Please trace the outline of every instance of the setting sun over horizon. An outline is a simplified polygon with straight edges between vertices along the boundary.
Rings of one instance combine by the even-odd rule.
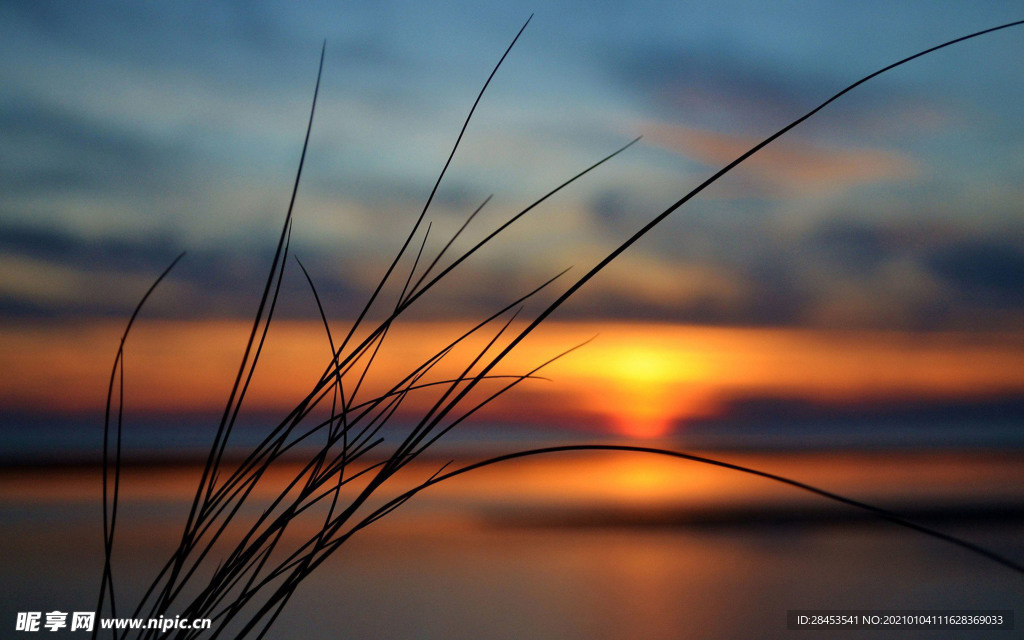
[[[811,405],[869,408],[878,403],[981,402],[1024,394],[1024,334],[903,334],[884,332],[705,327],[667,324],[552,322],[529,338],[494,371],[519,376],[577,343],[596,338],[536,373],[547,380],[525,380],[483,413],[482,419],[549,427],[563,425],[643,439],[665,436],[693,421],[726,418],[751,400],[801,401]],[[222,407],[245,340],[246,323],[230,321],[144,321],[137,326],[126,348],[126,408],[163,414],[215,412]],[[100,410],[105,393],[105,371],[114,354],[120,322],[64,326],[65,341],[53,343],[46,328],[35,326],[1,328],[0,339],[11,345],[5,355],[9,366],[21,372],[20,382],[3,386],[0,403],[19,410],[70,413]],[[272,328],[247,406],[260,411],[286,413],[303,397],[329,363],[329,350],[322,326],[309,321],[281,321]],[[394,329],[382,347],[358,399],[369,398],[461,332],[461,324],[446,322],[414,322]],[[413,414],[424,409],[434,396],[411,394],[402,410]],[[438,380],[459,374],[442,362],[434,374]],[[482,339],[464,348],[480,348]]]

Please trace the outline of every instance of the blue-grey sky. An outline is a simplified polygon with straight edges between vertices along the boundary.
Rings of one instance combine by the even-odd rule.
[[[296,212],[293,247],[315,276],[329,310],[344,315],[366,296],[423,204],[480,86],[523,21],[536,14],[482,101],[431,211],[430,253],[491,193],[495,196],[466,232],[467,242],[481,236],[555,185],[639,134],[645,140],[524,218],[503,239],[467,264],[455,284],[417,310],[424,315],[476,315],[570,265],[583,271],[643,223],[747,147],[862,75],[936,43],[1024,16],[1016,2],[566,2],[364,3],[338,2],[5,2],[0,8],[0,318],[125,316],[150,281],[180,251],[190,251],[150,309],[155,315],[217,317],[250,315],[285,211],[301,146],[322,40],[328,43],[321,97]],[[863,87],[787,136],[680,211],[583,291],[562,317],[649,318],[711,324],[896,328],[1019,329],[1024,310],[1024,29],[1016,27],[919,60]],[[293,270],[286,314],[310,316],[316,312]]]

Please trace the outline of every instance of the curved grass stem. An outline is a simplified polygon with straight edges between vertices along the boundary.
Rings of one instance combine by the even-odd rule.
[[[231,632],[239,638],[265,635],[301,582],[357,532],[386,517],[425,489],[477,469],[529,457],[584,451],[613,451],[662,456],[714,466],[765,479],[842,504],[973,553],[1023,575],[1022,564],[982,546],[910,520],[894,512],[786,477],[699,455],[662,448],[606,444],[555,446],[508,453],[448,471],[447,464],[419,484],[390,497],[380,495],[395,485],[398,474],[460,424],[523,381],[540,379],[537,372],[580,346],[565,351],[524,373],[500,374],[496,370],[523,341],[601,271],[673,213],[752,156],[862,84],[925,55],[990,33],[1024,24],[1020,20],[962,36],[907,57],[862,77],[751,147],[645,223],[519,327],[514,324],[527,303],[561,277],[564,271],[510,302],[379,388],[370,383],[393,327],[412,306],[469,259],[542,203],[635,144],[639,137],[592,164],[532,202],[441,267],[441,261],[491,198],[485,199],[431,259],[426,246],[432,227],[427,215],[487,88],[531,20],[527,20],[494,66],[475,99],[425,203],[392,260],[341,340],[336,342],[323,302],[305,265],[297,262],[312,292],[328,343],[331,358],[311,390],[230,470],[226,468],[226,449],[257,368],[278,302],[290,248],[294,208],[311,135],[322,76],[326,44],[321,49],[316,84],[291,197],[244,351],[191,503],[179,543],[134,609],[155,618],[176,609],[191,617],[208,617],[219,622],[212,637]],[[103,447],[103,534],[105,560],[96,610],[116,612],[112,559],[121,479],[125,341],[144,303],[179,260],[181,255],[153,282],[134,310],[122,335],[108,386]],[[256,489],[270,483],[271,470],[298,451],[310,454],[274,490],[257,514],[247,513]],[[435,394],[415,421],[399,425],[400,410],[413,394]],[[383,294],[397,292],[394,303],[372,330],[362,328]],[[307,529],[290,548],[286,537],[300,518],[310,516],[317,524],[311,535]],[[384,458],[353,471],[353,463],[385,449]],[[342,487],[354,487],[354,495],[347,502],[342,499]],[[177,638],[199,637],[199,631],[179,630]],[[424,229],[414,257],[409,250]],[[455,359],[454,375],[442,372]],[[396,281],[411,259],[405,280]],[[153,637],[156,632],[146,630],[135,637]],[[484,344],[472,347],[471,337]]]

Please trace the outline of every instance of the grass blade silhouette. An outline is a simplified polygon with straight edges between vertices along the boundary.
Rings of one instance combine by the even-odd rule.
[[[790,478],[704,456],[653,447],[597,444],[539,448],[509,453],[447,471],[450,462],[413,487],[390,496],[383,495],[401,471],[483,407],[575,349],[578,345],[523,373],[505,374],[495,370],[518,345],[601,271],[674,212],[759,151],[862,84],[915,59],[977,37],[1024,24],[1022,20],[979,31],[921,51],[864,76],[756,144],[657,214],[554,298],[520,328],[514,325],[525,304],[564,276],[564,271],[495,311],[381,389],[365,391],[393,327],[417,301],[540,204],[637,143],[637,138],[542,195],[441,267],[441,261],[491,198],[484,200],[428,262],[426,248],[432,226],[427,214],[487,88],[529,23],[529,18],[502,54],[474,100],[441,171],[414,223],[343,338],[337,342],[310,272],[298,263],[309,285],[326,335],[331,357],[315,385],[231,470],[225,469],[225,453],[263,349],[276,308],[289,254],[294,209],[315,115],[326,50],[322,45],[315,89],[294,185],[271,265],[237,373],[206,459],[179,543],[134,609],[154,618],[179,610],[182,616],[217,620],[212,638],[232,632],[237,638],[265,636],[303,580],[350,538],[390,514],[429,487],[477,469],[522,458],[579,451],[617,451],[670,457],[761,477],[854,508],[969,551],[1023,575],[1023,565],[982,546],[911,521],[895,513]],[[108,387],[103,466],[104,563],[97,612],[109,601],[112,614],[116,611],[112,562],[120,480],[125,340],[142,306],[181,256],[158,277],[137,305],[122,336]],[[242,507],[251,504],[254,490],[270,482],[270,469],[323,434],[323,439],[274,490],[259,514],[248,520]],[[403,432],[396,423],[398,412],[413,394],[433,394],[426,410]],[[317,519],[317,528],[289,547],[285,540],[292,524],[305,516]],[[398,290],[394,303],[371,330],[362,328],[390,286]],[[384,457],[354,472],[352,466],[373,452]],[[200,630],[175,630],[174,638],[199,638]],[[393,284],[405,260],[412,263],[403,281]],[[353,486],[356,495],[346,502],[341,500],[342,487]],[[443,364],[455,366],[455,374],[438,373]],[[329,401],[324,420],[313,414]],[[237,541],[229,538],[232,525],[240,529]],[[136,637],[156,637],[156,631],[142,631]],[[417,238],[419,246],[414,256],[406,257]],[[390,437],[396,443],[390,450],[384,445]],[[193,584],[208,571],[205,584]],[[115,384],[119,391],[114,419]],[[370,498],[385,500],[374,507]],[[219,557],[211,571],[206,566]]]

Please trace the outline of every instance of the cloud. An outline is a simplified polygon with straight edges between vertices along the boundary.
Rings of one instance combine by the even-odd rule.
[[[925,259],[925,264],[932,274],[952,288],[962,303],[1000,307],[1024,307],[1024,247],[1000,239],[981,238],[963,240],[957,243],[935,249]]]
[[[668,248],[659,243],[641,243],[587,285],[558,315],[563,319],[637,319],[731,326],[799,326],[889,329],[947,329],[1016,327],[1024,306],[1024,255],[1013,235],[977,231],[965,226],[872,220],[871,216],[835,213],[806,228],[789,228],[778,221],[762,220],[725,241],[731,227],[726,220],[696,217],[688,231]],[[191,250],[147,306],[149,317],[188,318],[245,318],[253,312],[273,251],[271,233],[263,241],[227,242],[195,248],[164,234],[129,237],[81,236],[71,230],[0,223],[0,279],[0,317],[124,317],[153,279],[182,248]],[[569,256],[525,257],[520,252],[540,250],[526,239],[525,249],[482,253],[455,271],[449,281],[411,309],[412,318],[482,318],[572,263]],[[391,254],[368,246],[324,242],[313,233],[294,236],[292,250],[308,267],[331,317],[354,318],[386,268]],[[292,318],[317,318],[310,291],[294,262],[289,262],[279,315]],[[561,290],[593,260],[586,258],[552,290]],[[596,198],[592,204],[614,218],[617,206],[608,198]],[[401,287],[415,251],[399,269],[393,286]],[[384,294],[382,305],[393,304],[397,289]],[[599,257],[603,250],[595,245],[584,251]],[[436,237],[427,255],[441,247]]]
[[[778,68],[753,51],[735,52],[736,48],[699,46],[667,48],[650,45],[637,49],[634,54],[606,61],[605,67],[614,80],[634,91],[641,90],[658,105],[662,116],[671,115],[706,124],[737,126],[753,129],[775,126],[801,112],[825,95],[830,83],[825,79]]]
[[[881,149],[825,148],[811,144],[780,139],[757,153],[734,171],[751,178],[754,183],[747,185],[757,194],[783,198],[798,194],[821,195],[839,193],[857,185],[904,181],[921,173],[917,163],[904,155]],[[649,123],[641,127],[655,144],[713,167],[724,166],[760,142],[759,138],[725,134],[678,125]]]
[[[827,65],[809,55],[795,56],[758,36],[755,41],[725,41],[715,36],[700,36],[686,44],[650,42],[635,47],[631,53],[603,61],[607,76],[621,89],[631,94],[641,93],[646,101],[637,105],[645,116],[700,128],[764,136],[800,116],[857,79],[867,70],[854,59],[837,58]],[[959,108],[927,92],[927,88],[902,81],[898,74],[873,81],[869,89],[851,92],[790,134],[813,140],[854,139],[879,144],[892,139],[931,135],[941,126],[947,126]],[[805,44],[809,52],[820,44],[812,36]],[[799,38],[811,35],[803,31],[789,46],[797,48]]]
[[[838,266],[845,271],[865,275],[873,273],[882,265],[893,258],[899,251],[899,239],[890,228],[847,217],[830,217],[821,221],[809,234],[808,243],[819,251],[822,258]]]
[[[191,251],[151,310],[169,316],[244,316],[251,312],[291,187],[309,101],[319,36],[310,44],[305,24],[329,30],[327,72],[292,239],[330,306],[343,315],[366,298],[426,197],[476,87],[451,69],[491,63],[464,59],[461,41],[440,43],[412,12],[357,9],[342,22],[324,20],[329,10],[247,3],[150,5],[128,12],[120,2],[88,7],[42,2],[0,6],[0,34],[19,38],[11,63],[0,74],[11,96],[2,101],[5,193],[0,245],[11,278],[0,314],[120,314],[136,302],[135,282],[145,286],[183,248]],[[880,104],[930,128],[966,103],[926,103],[896,74],[882,92],[860,92],[836,105],[843,129],[803,128],[762,151],[722,184],[728,197],[691,203],[597,279],[564,311],[568,316],[635,317],[721,324],[963,325],[969,314],[1020,313],[1020,250],[980,227],[979,219],[1016,200],[969,172],[931,159],[923,180],[925,152],[948,138],[889,140],[874,116]],[[589,70],[549,93],[543,79],[558,75],[520,46],[482,107],[434,205],[429,253],[492,189],[497,195],[463,239],[477,239],[501,218],[614,146],[617,132],[644,133],[649,146],[639,146],[547,203],[459,271],[459,282],[415,310],[431,317],[479,315],[569,265],[588,266],[676,197],[707,167],[720,167],[759,141],[747,133],[771,130],[842,86],[852,64],[827,65],[784,50],[803,48],[790,40],[759,52],[773,38],[721,42],[722,34],[681,41],[646,33],[603,45],[609,57],[587,56]],[[952,230],[927,238],[927,228],[872,221],[893,194],[908,197],[902,207],[933,216],[926,203],[940,203]],[[302,278],[285,283],[296,317],[316,315]],[[494,95],[525,70],[529,70],[527,92]],[[486,25],[471,45],[495,44]],[[855,189],[910,180],[905,188]],[[77,293],[90,286],[101,288],[91,302]],[[918,95],[936,90],[925,80]]]
[[[138,188],[160,184],[181,156],[181,149],[167,144],[159,145],[156,141],[117,127],[109,122],[98,121],[52,105],[35,103],[8,105],[3,108],[5,125],[1,140],[12,150],[0,163],[0,168],[8,177],[7,196],[31,196],[38,193],[51,194],[61,192],[104,192],[123,189],[128,183]]]
[[[163,236],[121,237],[83,237],[69,230],[0,223],[0,316],[57,317],[119,317],[128,314],[153,281],[185,247],[173,238]],[[261,280],[269,267],[272,247],[229,245],[192,251],[171,274],[147,306],[147,314],[157,317],[244,317],[253,311]],[[325,278],[324,289],[334,293],[345,288],[338,278]]]

